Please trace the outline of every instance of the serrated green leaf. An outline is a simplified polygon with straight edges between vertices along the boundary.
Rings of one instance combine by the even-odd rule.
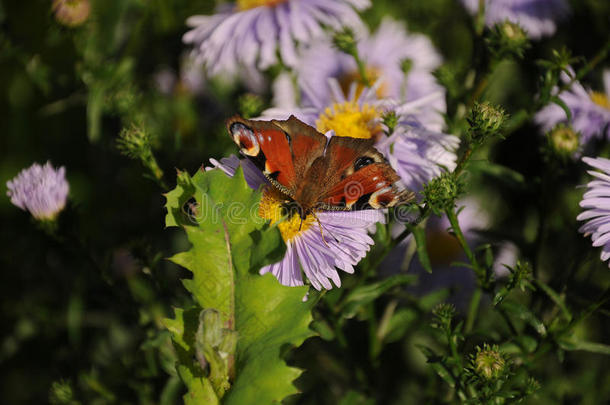
[[[247,186],[240,168],[232,179],[220,171],[198,172],[191,178],[181,178],[176,189],[167,194],[167,226],[182,225],[193,247],[188,251],[177,254],[170,259],[194,273],[192,279],[184,280],[184,285],[192,294],[198,306],[196,316],[189,311],[176,310],[176,319],[164,321],[179,352],[179,374],[193,396],[193,403],[210,393],[211,384],[195,358],[194,340],[201,308],[213,308],[219,312],[226,328],[238,332],[229,391],[222,398],[222,404],[274,404],[297,391],[292,382],[302,371],[288,366],[281,357],[281,348],[286,345],[297,346],[315,333],[307,327],[312,320],[311,314],[312,300],[304,303],[302,299],[308,287],[283,287],[270,273],[260,277],[258,271],[262,265],[283,254],[284,247],[278,229],[266,226],[256,215],[260,192],[254,192]],[[192,198],[197,202],[191,205],[190,217],[184,212],[183,205]]]

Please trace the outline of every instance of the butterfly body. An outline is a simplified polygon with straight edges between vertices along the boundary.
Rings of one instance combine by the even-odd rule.
[[[242,153],[260,169],[272,185],[285,196],[287,203],[295,203],[302,219],[316,211],[348,211],[364,209],[391,207],[411,199],[413,194],[403,189],[399,181],[399,177],[382,155],[374,147],[374,140],[369,140],[334,136],[329,138],[292,116],[287,120],[256,121],[235,117],[227,121],[227,128],[235,143],[239,146]]]

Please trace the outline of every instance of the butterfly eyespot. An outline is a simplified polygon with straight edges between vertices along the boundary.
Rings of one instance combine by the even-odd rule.
[[[231,124],[229,129],[234,140],[236,144],[238,144],[243,153],[249,156],[255,157],[259,154],[260,150],[260,144],[254,132],[250,128],[240,122],[236,122]]]
[[[393,190],[389,187],[378,190],[370,196],[369,201],[370,206],[376,209],[391,206],[395,200],[395,196],[392,191]]]
[[[354,170],[356,171],[375,162],[376,161],[372,158],[368,156],[361,156],[356,159],[354,165]]]

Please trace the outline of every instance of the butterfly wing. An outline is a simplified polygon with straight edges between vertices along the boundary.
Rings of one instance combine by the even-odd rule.
[[[373,147],[374,140],[367,140],[343,137],[332,137],[326,150],[326,156],[329,160],[328,165],[328,181],[330,185],[320,197],[319,202],[323,209],[345,209],[354,210],[390,207],[410,200],[414,195],[405,190],[400,182],[400,178],[380,152]]]
[[[266,121],[247,120],[240,117],[234,117],[227,121],[227,128],[235,143],[239,146],[242,153],[258,167],[274,186],[287,195],[293,197],[302,180],[309,165],[319,156],[323,154],[327,139],[313,128],[303,123],[292,115],[288,120],[282,121],[278,120]]]

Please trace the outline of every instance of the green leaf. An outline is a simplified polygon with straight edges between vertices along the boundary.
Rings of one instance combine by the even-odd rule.
[[[219,312],[224,328],[237,332],[237,342],[234,355],[229,367],[230,388],[222,398],[222,404],[269,404],[278,402],[289,395],[298,393],[292,382],[302,371],[288,366],[281,357],[281,349],[286,345],[297,346],[315,333],[307,327],[312,320],[311,309],[314,300],[302,301],[309,287],[284,287],[270,274],[261,276],[257,273],[261,266],[279,258],[285,249],[278,230],[268,226],[256,215],[260,192],[254,192],[247,186],[240,168],[232,179],[219,170],[205,172],[199,171],[191,178],[185,173],[179,173],[178,186],[167,194],[167,226],[182,225],[193,247],[188,251],[177,254],[170,259],[193,272],[193,279],[183,280],[198,306],[187,311],[177,309],[175,319],[164,321],[171,334],[179,357],[178,372],[189,391],[185,399],[197,403],[208,403],[215,388],[205,370],[212,364],[197,362],[195,343],[201,309],[213,309]],[[189,208],[183,208],[188,201]]]
[[[361,393],[353,390],[350,390],[344,395],[338,405],[375,405],[375,400],[368,398]]]
[[[527,183],[525,177],[520,173],[508,167],[488,161],[473,161],[469,164],[473,171],[489,176],[496,180],[508,185],[512,188],[524,188]]]
[[[395,312],[389,322],[386,333],[384,337],[384,342],[388,343],[401,340],[417,319],[418,314],[412,308],[401,308]]]
[[[551,299],[561,310],[568,321],[572,321],[572,315],[569,310],[561,296],[545,283],[538,280],[534,280],[534,284],[548,295]]]
[[[556,96],[552,96],[549,100],[556,104],[563,109],[566,114],[567,120],[569,123],[572,119],[572,114],[570,109],[567,105],[560,97]]]
[[[101,86],[97,86],[90,89],[87,104],[87,115],[88,137],[91,142],[95,142],[99,140],[101,132],[101,122],[102,114],[104,109],[105,91]]]
[[[448,364],[446,364],[446,358],[437,354],[431,349],[423,345],[417,344],[416,346],[420,349],[425,356],[426,356],[427,362],[436,373],[445,381],[452,387],[455,387],[456,381],[450,369]]]
[[[390,289],[396,286],[413,282],[416,278],[415,276],[398,274],[387,278],[381,281],[358,287],[353,290],[348,294],[343,303],[342,316],[346,318],[353,318],[361,307],[373,301]]]
[[[589,352],[610,355],[610,345],[592,342],[582,341],[576,341],[563,339],[558,341],[559,346],[563,349],[569,351],[587,351]]]
[[[547,332],[546,327],[543,322],[536,317],[530,309],[523,305],[519,303],[512,301],[504,301],[500,304],[506,311],[512,314],[523,321],[529,324],[542,336],[546,336]]]

